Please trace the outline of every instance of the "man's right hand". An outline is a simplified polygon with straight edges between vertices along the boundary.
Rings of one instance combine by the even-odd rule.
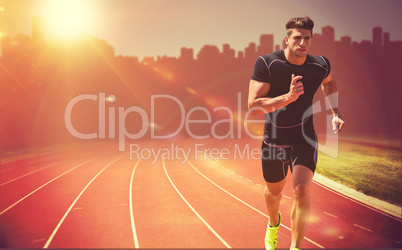
[[[290,100],[293,102],[297,100],[299,96],[303,94],[304,92],[304,88],[302,83],[300,80],[304,77],[300,76],[295,76],[293,73],[292,75],[292,80],[290,85],[290,89],[288,93]]]

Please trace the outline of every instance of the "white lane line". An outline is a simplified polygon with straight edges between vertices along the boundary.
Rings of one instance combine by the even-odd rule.
[[[59,178],[64,175],[89,162],[95,159],[97,157],[95,157],[80,164],[67,171],[60,175],[54,178],[41,186],[33,191],[16,202],[7,208],[0,212],[0,215],[4,214],[6,212],[13,207],[21,202],[25,199],[27,198],[42,188]]]
[[[108,167],[124,156],[125,155],[121,155],[114,160],[108,164],[99,172],[95,175],[95,176],[84,188],[73,202],[64,215],[56,227],[53,231],[43,248],[48,248],[55,235],[62,224],[69,213],[73,208],[76,203],[85,191],[94,180]]]
[[[335,218],[339,218],[338,217],[327,212],[322,212],[325,214]]]
[[[247,181],[252,183],[253,182],[249,179],[247,179]]]
[[[172,185],[176,191],[183,200],[189,207],[197,216],[212,233],[228,248],[231,248],[229,244],[210,226],[199,214],[190,204],[184,197],[177,188],[169,176],[166,169],[165,162],[163,159],[163,167],[166,175]]]
[[[244,179],[244,177],[238,174],[239,177]]]
[[[134,243],[135,248],[139,248],[138,238],[137,236],[135,224],[133,210],[133,203],[132,199],[133,195],[132,194],[133,186],[133,182],[134,174],[138,165],[140,161],[141,160],[138,160],[135,165],[132,172],[130,183],[129,202],[130,215],[132,231],[133,235]]]
[[[283,197],[288,199],[292,199],[292,198],[285,195],[283,195]]]
[[[53,163],[46,166],[37,170],[33,171],[16,178],[9,181],[5,182],[1,184],[0,185],[1,186],[8,184],[24,177],[28,176],[37,172],[53,166],[59,164],[59,162],[55,162],[57,163]]]
[[[258,186],[263,188],[263,185],[259,184],[255,184]]]
[[[229,192],[211,180],[203,174],[188,160],[187,161],[191,167],[207,180],[220,189],[232,197],[250,208],[260,214],[266,217],[267,218],[269,218],[269,216],[257,209],[250,205],[234,195]],[[320,248],[324,248],[324,247],[317,243],[313,241],[306,237],[304,237],[306,240],[319,247]],[[283,224],[281,224],[282,226],[290,231],[291,231],[291,229]]]
[[[361,229],[365,230],[369,232],[373,232],[373,231],[362,226],[356,224],[352,224],[355,226]]]

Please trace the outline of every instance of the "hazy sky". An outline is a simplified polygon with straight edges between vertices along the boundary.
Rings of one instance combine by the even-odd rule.
[[[258,43],[260,34],[275,34],[275,44],[280,44],[285,34],[284,25],[290,17],[308,15],[315,21],[315,33],[320,33],[323,26],[330,25],[335,28],[336,39],[346,35],[351,36],[354,41],[371,40],[372,28],[376,26],[382,27],[384,31],[391,33],[391,40],[402,40],[402,31],[401,27],[402,19],[402,0],[248,0],[97,0],[79,0],[88,2],[90,9],[91,23],[88,33],[105,40],[115,47],[116,54],[142,57],[160,55],[179,56],[181,46],[194,48],[195,56],[201,47],[206,44],[216,45],[221,49],[223,43],[229,43],[236,51],[244,49],[251,42]],[[31,18],[36,15],[46,13],[52,0],[0,0],[0,32],[7,35],[26,34],[31,36]]]

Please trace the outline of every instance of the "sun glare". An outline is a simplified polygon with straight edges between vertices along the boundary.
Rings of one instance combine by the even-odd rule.
[[[87,32],[91,24],[92,18],[91,13],[91,9],[87,1],[81,0],[53,0],[49,1],[46,7],[46,17],[49,31],[57,35],[62,36],[75,36]]]

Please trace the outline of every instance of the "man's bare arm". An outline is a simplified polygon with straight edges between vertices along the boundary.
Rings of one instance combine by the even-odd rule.
[[[302,76],[296,76],[292,75],[290,86],[290,91],[283,95],[277,97],[271,98],[265,97],[268,93],[270,89],[270,84],[253,80],[250,80],[248,102],[248,107],[252,114],[257,114],[268,113],[273,112],[297,100],[300,95],[304,93],[303,86],[302,81],[301,83]]]
[[[332,124],[334,133],[337,133],[342,131],[346,125],[346,122],[341,118],[340,113],[338,106],[338,97],[337,93],[338,91],[336,82],[334,76],[330,73],[323,81],[321,85],[322,90],[330,107],[333,114]]]

